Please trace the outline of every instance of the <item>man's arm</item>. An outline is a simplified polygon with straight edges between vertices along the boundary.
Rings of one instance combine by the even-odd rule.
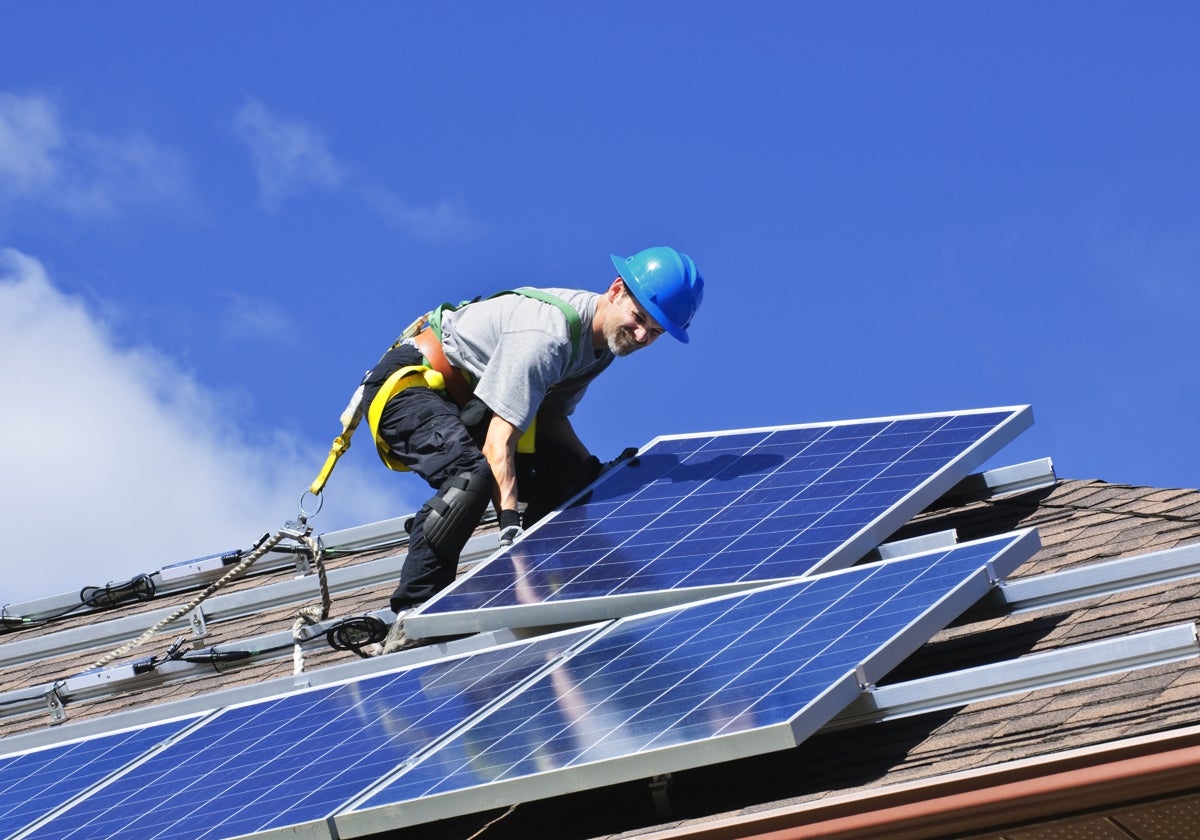
[[[498,512],[506,510],[517,511],[518,498],[515,462],[517,443],[521,435],[519,428],[494,413],[490,420],[482,449],[483,453],[491,468],[496,483],[496,502],[498,506]]]
[[[578,456],[582,460],[586,460],[592,455],[577,435],[568,415],[547,415],[539,414],[537,420],[539,435],[544,435],[556,441]]]

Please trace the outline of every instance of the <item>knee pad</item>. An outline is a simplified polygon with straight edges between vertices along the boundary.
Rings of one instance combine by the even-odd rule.
[[[439,559],[456,560],[479,522],[491,498],[492,481],[490,475],[475,473],[461,473],[444,482],[433,499],[426,503],[428,513],[423,526],[424,539]]]

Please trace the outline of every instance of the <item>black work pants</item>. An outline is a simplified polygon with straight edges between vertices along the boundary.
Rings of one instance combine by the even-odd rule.
[[[409,387],[388,402],[382,413],[378,429],[380,437],[389,445],[391,455],[428,482],[435,492],[449,479],[469,472],[491,478],[491,470],[480,449],[487,426],[487,416],[470,428],[464,425],[456,405],[445,392],[421,387]],[[590,483],[600,473],[598,460],[583,461],[556,441],[538,435],[534,454],[517,456],[518,488],[521,501],[526,503],[523,525],[526,529]],[[402,567],[400,583],[389,601],[396,612],[422,603],[455,580],[458,557],[438,557],[424,537],[424,525],[430,509],[424,504],[412,520],[407,557]],[[387,353],[364,380],[364,406],[368,405],[389,375],[401,367],[423,363],[418,350],[403,344]]]
[[[483,475],[491,481],[491,470],[480,449],[480,441],[461,423],[458,408],[445,392],[417,386],[406,389],[389,401],[382,412],[378,428],[379,435],[389,446],[391,455],[424,479],[435,491],[451,478],[468,473]],[[400,583],[391,598],[391,608],[397,612],[423,602],[453,581],[457,571],[458,557],[438,557],[424,537],[424,524],[430,511],[424,504],[412,520],[407,556],[402,567]],[[386,378],[399,367],[422,364],[421,354],[414,348],[402,346],[389,352],[364,381],[364,404],[368,405]]]
[[[535,452],[516,456],[519,498],[525,505],[522,520],[523,527],[527,529],[584,488],[598,477],[601,465],[597,459],[582,460],[572,451],[554,439],[538,434],[535,441]]]

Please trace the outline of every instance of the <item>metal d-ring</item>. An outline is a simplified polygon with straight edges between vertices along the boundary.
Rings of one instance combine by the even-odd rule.
[[[299,513],[301,521],[306,521],[310,516],[314,516],[320,512],[324,504],[323,492],[313,493],[308,488],[301,494],[299,505]],[[317,501],[317,505],[316,509],[310,511],[305,509],[304,503],[307,496],[313,496]]]

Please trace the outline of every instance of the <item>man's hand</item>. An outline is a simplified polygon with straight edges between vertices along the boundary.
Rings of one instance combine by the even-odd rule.
[[[602,465],[599,471],[599,475],[602,475],[620,464],[621,462],[635,458],[639,451],[637,447],[628,447],[622,451],[622,453],[612,460]]]
[[[520,523],[520,513],[516,510],[505,509],[500,512],[499,521],[500,529],[498,535],[499,544],[503,547],[509,546],[524,533]]]

